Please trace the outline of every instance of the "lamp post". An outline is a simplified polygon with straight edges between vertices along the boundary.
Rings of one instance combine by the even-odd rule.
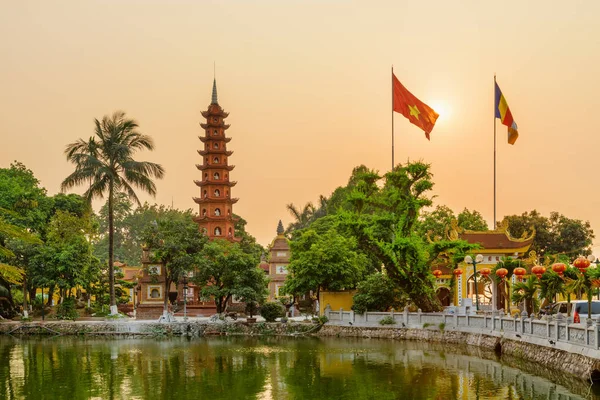
[[[476,311],[480,310],[479,309],[478,289],[477,285],[477,281],[476,277],[477,273],[476,265],[482,262],[483,260],[483,255],[479,254],[475,257],[475,259],[468,255],[464,258],[464,262],[467,264],[472,264],[474,273],[473,272],[474,284],[475,291],[476,305]]]
[[[185,274],[182,281],[183,285],[184,305],[184,316],[183,320],[186,321],[188,320],[187,315],[187,300],[188,282],[187,277]]]

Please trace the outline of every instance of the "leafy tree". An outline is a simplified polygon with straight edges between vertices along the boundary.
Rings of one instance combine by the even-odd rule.
[[[595,236],[588,221],[584,222],[580,220],[571,219],[557,212],[552,212],[549,218],[542,216],[538,211],[534,210],[520,215],[515,215],[507,216],[511,234],[516,237],[522,236],[526,232],[531,232],[531,227],[535,227],[536,235],[530,249],[543,256],[562,253],[572,258],[580,254],[587,255],[591,253],[591,245]]]
[[[453,210],[446,206],[442,205],[437,205],[433,211],[429,212],[421,212],[417,226],[417,230],[422,237],[429,235],[431,239],[438,238],[443,239],[447,238],[447,230],[451,225],[452,220],[456,219]]]
[[[68,212],[58,211],[50,221],[45,245],[41,248],[41,258],[44,265],[42,272],[46,279],[43,286],[55,285],[61,290],[61,297],[65,297],[74,286],[82,286],[86,284],[86,279],[92,279],[97,277],[86,275],[93,263],[92,246],[87,238],[92,232],[92,226],[89,216],[79,217]]]
[[[461,228],[468,230],[481,231],[488,231],[487,224],[480,213],[475,210],[471,211],[466,208],[456,217],[452,209],[443,205],[437,205],[433,211],[421,213],[416,228],[420,235],[424,237],[427,235],[432,239],[438,238],[447,239],[447,231],[451,225],[452,220],[457,220],[457,225]]]
[[[393,281],[385,274],[377,273],[368,276],[366,280],[359,283],[357,287],[357,292],[353,298],[353,310],[358,313],[363,313],[367,311],[379,311],[384,312],[391,308],[400,309],[406,304],[406,297],[395,285]]]
[[[0,209],[3,209],[3,217],[7,223],[24,228],[31,232],[39,233],[43,231],[49,217],[52,203],[46,192],[31,170],[27,169],[22,163],[14,161],[9,168],[0,168]]]
[[[87,141],[80,139],[68,145],[65,152],[67,159],[75,165],[75,171],[68,176],[62,183],[61,187],[63,191],[79,185],[89,185],[84,195],[89,201],[97,197],[102,198],[106,193],[108,198],[109,242],[108,258],[111,314],[117,313],[114,285],[114,201],[116,193],[123,192],[136,203],[141,204],[133,187],[143,190],[152,195],[156,195],[156,186],[151,178],[163,178],[164,170],[160,164],[144,161],[137,161],[133,159],[134,153],[141,149],[154,150],[153,140],[148,136],[137,132],[138,125],[135,121],[127,118],[123,112],[115,112],[111,117],[106,116],[100,121],[95,119],[95,136]]]
[[[199,232],[198,227],[193,221],[191,210],[184,212],[171,209],[167,210],[161,209],[155,223],[149,225],[144,234],[145,241],[152,250],[154,260],[161,263],[164,269],[165,281],[164,293],[169,293],[172,282],[177,283],[186,274],[192,271],[197,260],[197,255],[201,252],[207,241],[207,237]],[[164,311],[168,311],[168,296],[164,296]]]
[[[475,247],[463,241],[457,240],[443,240],[428,244],[418,232],[416,225],[421,208],[431,206],[431,200],[427,195],[433,186],[432,177],[429,165],[421,162],[410,163],[399,165],[392,171],[386,174],[383,185],[378,185],[378,181],[382,179],[377,173],[369,170],[356,178],[362,182],[357,183],[355,189],[348,195],[348,201],[353,207],[352,211],[343,211],[339,213],[341,228],[357,238],[359,247],[379,260],[384,265],[388,275],[399,289],[406,293],[415,304],[424,311],[435,311],[441,307],[435,293],[433,277],[430,272],[430,265],[442,255],[446,254],[453,259]]]
[[[315,289],[318,295],[320,290],[340,290],[354,288],[364,275],[367,258],[362,254],[356,251],[357,245],[355,238],[346,238],[331,229],[321,235],[314,230],[310,229],[302,232],[299,238],[291,243],[291,259],[288,267],[290,274],[284,283],[284,292],[291,294],[301,294]]]
[[[487,223],[479,212],[475,210],[471,211],[465,208],[462,212],[458,214],[457,218],[458,226],[462,228],[467,230],[480,231],[487,231],[488,229]]]
[[[267,279],[263,271],[258,266],[258,258],[243,251],[238,243],[232,243],[225,240],[213,240],[205,245],[202,251],[197,258],[197,266],[195,275],[193,279],[195,283],[202,287],[201,292],[202,297],[208,298],[213,296],[218,313],[223,312],[229,300],[234,296],[241,298],[263,300],[267,292]]]

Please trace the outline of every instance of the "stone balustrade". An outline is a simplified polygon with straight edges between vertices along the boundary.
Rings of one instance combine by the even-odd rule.
[[[557,346],[566,350],[581,352],[581,348],[600,350],[600,318],[594,321],[586,319],[586,323],[574,324],[571,320],[560,314],[553,316],[546,316],[542,319],[530,318],[526,312],[512,316],[504,314],[502,310],[483,314],[466,314],[462,315],[447,313],[435,313],[409,312],[407,307],[401,312],[366,312],[362,314],[344,310],[332,310],[327,306],[324,313],[329,320],[331,324],[340,325],[371,326],[379,326],[379,321],[387,317],[395,319],[395,324],[388,327],[425,328],[429,327],[441,330],[458,330],[472,333],[491,334],[495,336],[507,336],[511,338],[526,339],[530,342],[550,346]]]

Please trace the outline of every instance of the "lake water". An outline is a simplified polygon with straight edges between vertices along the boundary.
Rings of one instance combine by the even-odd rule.
[[[479,350],[422,343],[367,339],[354,339],[217,337],[193,339],[89,339],[61,337],[43,339],[0,337],[0,399],[232,399],[441,399],[600,399],[597,388],[575,380],[560,373],[555,373],[515,360],[497,359],[493,353],[483,353]]]

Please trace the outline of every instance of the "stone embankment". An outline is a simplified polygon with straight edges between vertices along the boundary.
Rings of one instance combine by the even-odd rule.
[[[16,322],[0,324],[0,334],[23,335],[68,335],[91,336],[107,336],[124,337],[145,336],[149,337],[176,336],[197,337],[215,335],[278,335],[295,336],[309,334],[317,331],[320,325],[309,323],[269,323],[261,322],[253,324],[242,322],[209,322],[205,321],[171,322],[167,323],[132,321],[123,322],[113,321],[87,321],[83,322],[63,321],[53,321],[49,322],[42,322],[20,323]]]
[[[600,381],[600,358],[588,353],[578,352],[574,348],[570,351],[556,348],[539,343],[534,343],[522,340],[521,335],[502,335],[492,331],[485,333],[446,329],[441,330],[437,327],[415,328],[409,327],[405,328],[366,326],[345,326],[325,324],[316,335],[324,337],[351,337],[422,341],[482,348],[494,351],[499,355],[506,355],[537,364],[552,370],[558,370],[568,373],[579,379]]]

